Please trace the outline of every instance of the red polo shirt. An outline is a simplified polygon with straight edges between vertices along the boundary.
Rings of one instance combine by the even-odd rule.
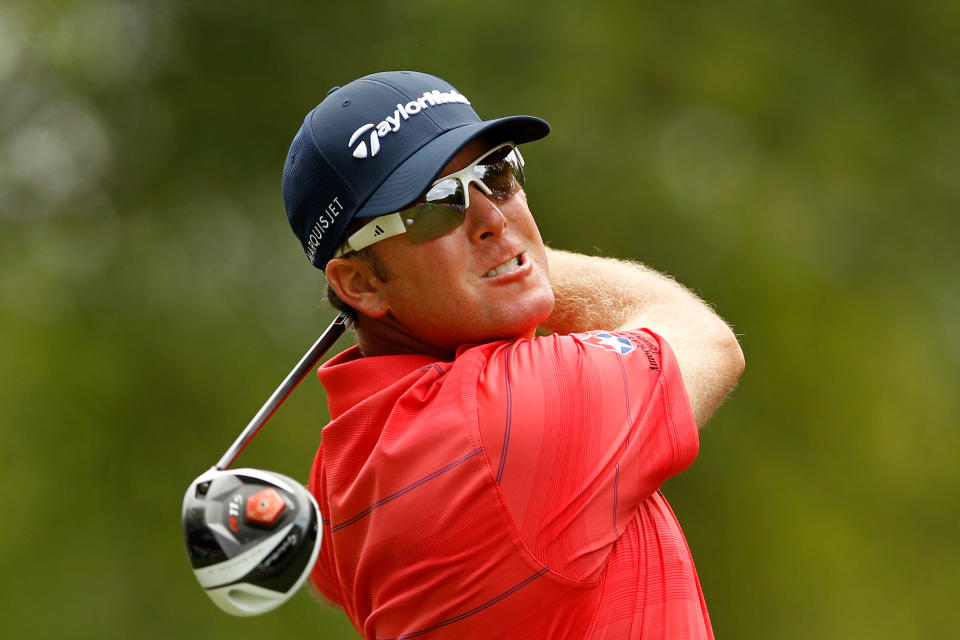
[[[667,342],[647,330],[600,332],[505,341],[461,349],[453,362],[437,362],[426,356],[406,355],[363,358],[355,347],[332,359],[319,370],[333,418],[324,431],[309,483],[324,516],[323,544],[312,579],[324,596],[341,605],[364,638],[491,639],[699,639],[713,636],[692,558],[678,523],[659,489],[665,480],[685,468],[697,455],[698,435],[677,364]]]

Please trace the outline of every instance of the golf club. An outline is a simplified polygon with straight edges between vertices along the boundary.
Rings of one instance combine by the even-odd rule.
[[[322,537],[319,508],[314,498],[301,483],[278,473],[251,468],[229,469],[234,461],[296,387],[352,323],[348,316],[340,313],[277,388],[215,465],[192,482],[185,493],[182,514],[182,523],[188,556],[198,581],[217,606],[228,613],[240,616],[257,615],[274,609],[291,597],[307,578],[317,558]]]

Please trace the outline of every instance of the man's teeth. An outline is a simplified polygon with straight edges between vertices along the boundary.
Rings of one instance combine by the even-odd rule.
[[[518,268],[520,265],[519,255],[510,260],[492,269],[485,274],[486,277],[492,277]]]

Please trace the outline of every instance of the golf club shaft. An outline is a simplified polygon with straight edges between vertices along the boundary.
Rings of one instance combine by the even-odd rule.
[[[242,451],[301,381],[317,364],[320,360],[352,323],[348,316],[340,313],[272,394],[216,464],[215,469],[222,470],[229,468]]]

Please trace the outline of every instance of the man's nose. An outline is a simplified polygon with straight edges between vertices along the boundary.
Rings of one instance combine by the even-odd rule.
[[[471,191],[469,195],[470,204],[466,212],[466,222],[469,226],[469,233],[472,240],[482,240],[502,234],[507,226],[507,219],[500,209],[496,200],[489,196],[472,181],[469,187]]]

